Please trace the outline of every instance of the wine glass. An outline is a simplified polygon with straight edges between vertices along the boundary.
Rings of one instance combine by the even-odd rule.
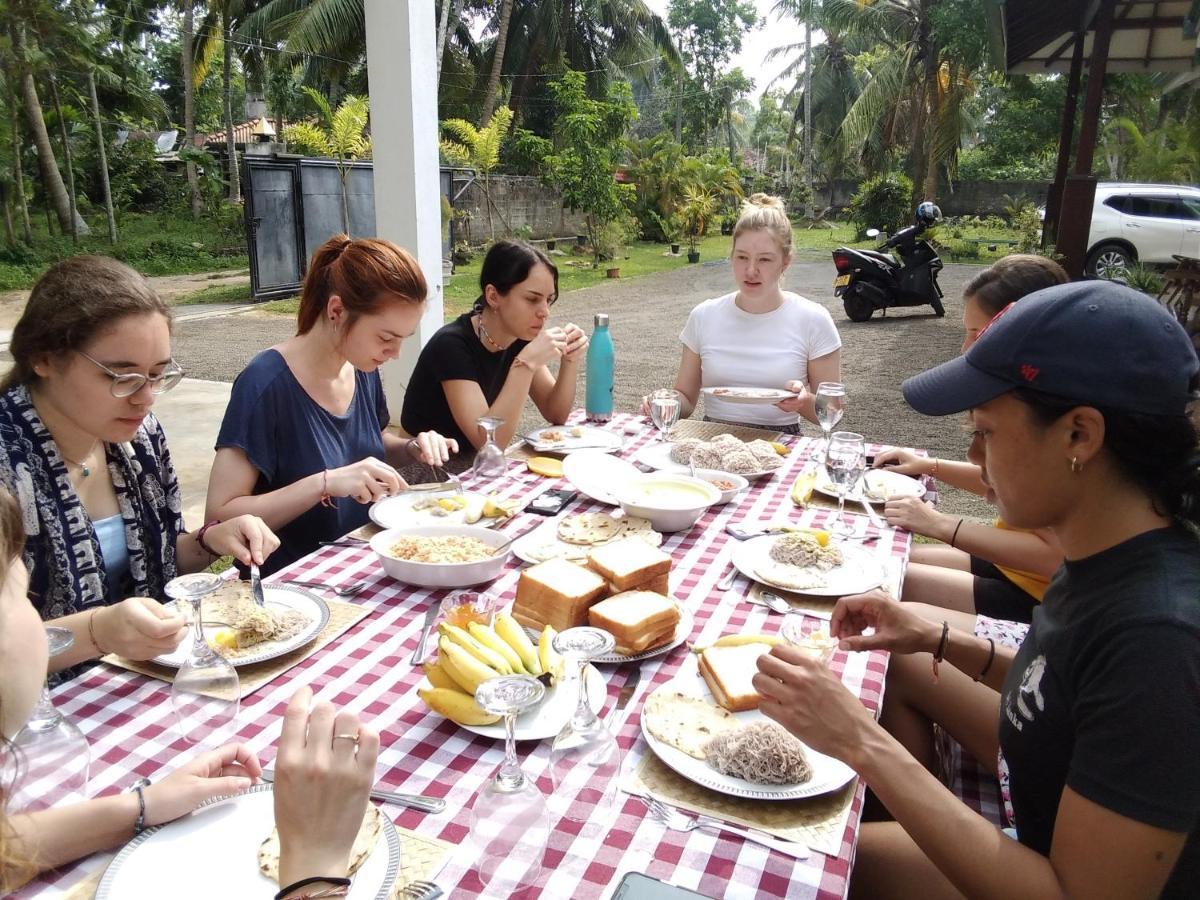
[[[833,432],[825,457],[825,469],[838,494],[838,519],[833,529],[834,533],[844,536],[852,534],[854,529],[846,520],[844,512],[845,495],[861,480],[865,467],[865,449],[863,436],[852,432]]]
[[[503,450],[495,441],[495,431],[504,421],[501,417],[485,416],[477,419],[477,425],[485,430],[486,440],[483,446],[479,448],[474,461],[474,471],[477,475],[489,478],[495,478],[505,475],[507,464]]]
[[[832,430],[841,420],[844,413],[846,392],[843,384],[835,382],[820,382],[815,397],[815,412],[824,436],[826,453],[828,449]]]
[[[26,724],[13,740],[17,753],[13,754],[14,765],[18,758],[22,764],[11,800],[10,811],[30,812],[49,808],[64,802],[84,799],[90,771],[90,749],[86,738],[77,726],[57,710],[51,700],[47,682],[43,687],[40,699]],[[46,627],[49,656],[53,658],[69,649],[74,644],[74,635],[68,628]],[[12,783],[15,772],[6,772],[5,783]]]
[[[202,598],[216,590],[223,582],[219,576],[206,573],[179,576],[166,584],[165,593],[179,603],[190,602],[193,639],[187,658],[177,672],[171,687],[171,700],[179,730],[187,742],[218,745],[230,734],[240,708],[240,681],[234,666],[209,646],[204,636],[202,617]]]
[[[493,882],[497,896],[507,896],[537,881],[542,875],[542,856],[549,839],[550,825],[545,796],[532,778],[526,777],[516,760],[515,721],[518,713],[540,702],[546,690],[541,682],[527,674],[491,678],[480,684],[475,691],[475,700],[487,712],[505,717],[505,759],[493,779],[476,795],[469,819],[469,840],[475,851],[480,879],[486,886]]]
[[[678,393],[674,390],[668,389],[660,389],[653,392],[649,398],[649,408],[652,422],[659,432],[661,441],[665,442],[670,431],[680,417],[681,405]]]
[[[616,739],[589,704],[586,673],[589,661],[613,650],[616,642],[613,635],[596,627],[571,627],[555,636],[553,648],[566,658],[568,666],[574,666],[578,688],[575,712],[553,741],[551,756],[551,774],[555,792],[552,801],[562,815],[575,821],[584,822],[591,818],[590,809],[585,803],[574,802],[576,798],[594,802],[595,812],[605,819],[615,806],[622,754]]]

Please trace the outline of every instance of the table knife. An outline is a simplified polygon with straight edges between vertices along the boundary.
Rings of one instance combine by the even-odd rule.
[[[442,812],[446,806],[446,800],[439,798],[395,792],[379,789],[371,789],[369,796],[373,799],[434,813]],[[262,771],[262,781],[274,783],[274,772],[272,767],[264,767]]]
[[[431,600],[431,605],[426,612],[422,631],[417,646],[411,659],[412,665],[421,665],[425,659],[425,647],[434,623],[440,610],[440,604]]]
[[[858,500],[863,507],[870,522],[878,529],[882,529],[886,526],[868,500],[864,497]]]
[[[259,607],[265,607],[265,597],[261,581],[261,577],[258,565],[252,563],[249,570],[252,596],[254,600]]]

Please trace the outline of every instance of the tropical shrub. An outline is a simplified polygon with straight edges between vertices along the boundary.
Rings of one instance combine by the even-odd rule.
[[[851,223],[855,226],[857,239],[865,238],[867,229],[876,228],[891,233],[906,225],[911,215],[910,204],[913,188],[911,180],[905,175],[897,173],[885,173],[863,182],[852,197],[848,212]]]

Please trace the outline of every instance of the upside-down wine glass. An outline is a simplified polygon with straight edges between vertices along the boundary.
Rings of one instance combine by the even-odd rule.
[[[650,395],[649,402],[650,415],[652,422],[659,432],[660,440],[664,442],[668,439],[669,433],[680,417],[681,405],[678,392],[671,389],[656,390]]]
[[[838,518],[833,529],[834,533],[843,536],[853,535],[854,529],[846,520],[844,509],[846,494],[861,480],[865,467],[865,449],[863,435],[849,432],[834,432],[826,452],[825,465],[826,471],[838,494]]]
[[[832,429],[841,421],[844,413],[846,392],[843,384],[835,382],[820,382],[815,397],[815,412],[825,440],[825,451],[828,451]]]
[[[515,721],[518,713],[540,702],[546,690],[541,682],[527,674],[491,678],[479,685],[475,693],[476,702],[487,712],[505,717],[505,759],[493,779],[476,795],[469,819],[469,840],[477,854],[479,879],[497,896],[507,896],[538,881],[542,873],[542,857],[549,839],[550,827],[546,798],[534,780],[525,775],[517,762],[515,742]]]
[[[612,651],[615,644],[614,635],[595,627],[581,626],[567,629],[555,636],[553,643],[554,649],[566,658],[567,665],[574,667],[577,684],[577,701],[573,715],[555,738],[551,753],[551,772],[554,789],[551,802],[556,812],[574,821],[583,822],[597,818],[597,830],[615,806],[621,766],[621,752],[616,738],[594,711],[589,701],[587,682],[588,663],[595,658]]]
[[[14,761],[19,760],[20,772],[6,771],[5,783],[12,783],[12,775],[18,775],[10,803],[10,811],[30,812],[49,808],[64,802],[84,799],[90,771],[90,749],[86,738],[77,726],[57,710],[51,700],[47,681],[43,687],[40,699],[26,724],[13,740],[17,752]],[[66,628],[46,627],[49,657],[53,658],[69,649],[74,643],[74,634]]]
[[[488,478],[495,478],[505,475],[507,464],[503,449],[495,442],[495,431],[504,421],[501,417],[485,416],[477,419],[477,425],[485,431],[486,439],[484,445],[480,447],[475,457],[473,468],[475,474]]]
[[[196,573],[173,578],[165,587],[166,594],[179,603],[190,602],[193,639],[187,658],[177,671],[171,687],[171,699],[179,731],[187,742],[215,746],[231,735],[240,707],[240,681],[234,666],[209,646],[204,635],[202,617],[202,598],[216,590],[223,582],[219,576],[206,573]]]

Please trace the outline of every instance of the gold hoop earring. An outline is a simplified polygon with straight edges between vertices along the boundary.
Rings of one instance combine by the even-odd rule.
[[[1070,463],[1070,467],[1072,472],[1076,474],[1082,472],[1083,468],[1077,457],[1072,457]]]

